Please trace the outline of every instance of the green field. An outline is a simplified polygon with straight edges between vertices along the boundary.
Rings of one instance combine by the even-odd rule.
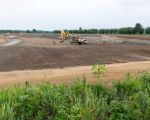
[[[83,77],[83,79],[79,80],[70,86],[66,85],[53,85],[49,83],[42,83],[34,87],[29,85],[27,82],[25,86],[18,86],[11,88],[4,89],[0,90],[0,119],[3,120],[150,120],[150,73],[145,72],[141,72],[138,76],[132,76],[129,74],[126,75],[124,79],[120,82],[114,83],[111,88],[99,81],[94,84],[88,84],[86,81],[87,77]]]

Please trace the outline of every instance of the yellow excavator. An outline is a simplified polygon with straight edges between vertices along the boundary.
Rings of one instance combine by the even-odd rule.
[[[61,33],[61,37],[62,41],[63,41],[67,40],[71,38],[71,42],[69,43],[74,44],[81,44],[79,45],[83,44],[87,44],[87,41],[84,39],[79,38],[79,36],[74,34],[70,35],[67,31],[62,30]]]
[[[63,29],[61,32],[61,37],[62,41],[66,40],[70,37],[69,36],[68,32],[64,31]]]

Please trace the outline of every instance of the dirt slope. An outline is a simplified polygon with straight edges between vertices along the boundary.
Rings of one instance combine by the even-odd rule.
[[[92,76],[91,66],[84,66],[82,67],[72,67],[61,69],[53,69],[35,70],[16,71],[10,72],[0,72],[0,86],[2,87],[11,86],[15,84],[24,84],[25,81],[29,81],[33,84],[36,84],[42,81],[49,81],[53,83],[60,84],[65,83],[69,84],[73,82],[78,76],[79,78],[85,75],[88,77],[88,81],[91,83],[94,82],[93,75]],[[105,82],[110,85],[111,85],[114,80],[117,80],[123,77],[126,73],[130,72],[132,73],[136,73],[143,70],[150,71],[150,61],[146,61],[141,62],[137,62],[121,63],[116,64],[106,65],[106,72],[104,78]]]
[[[84,66],[91,65],[97,63],[102,63],[106,64],[119,63],[135,61],[141,61],[150,60],[150,47],[148,46],[138,46],[124,45],[112,44],[106,43],[108,44],[101,44],[81,46],[75,45],[69,46],[65,45],[61,46],[55,46],[55,45],[47,47],[28,46],[22,45],[17,44],[16,46],[2,47],[0,47],[0,71],[25,70],[31,69],[39,69],[60,68],[67,67]]]

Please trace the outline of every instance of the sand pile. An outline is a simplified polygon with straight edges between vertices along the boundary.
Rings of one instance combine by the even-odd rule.
[[[6,36],[2,35],[0,35],[0,43],[5,41],[7,38]]]

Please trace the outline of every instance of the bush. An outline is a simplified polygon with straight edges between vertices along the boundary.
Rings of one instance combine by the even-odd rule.
[[[5,89],[0,90],[0,119],[5,120],[64,120],[122,120],[120,119],[128,120],[150,120],[150,74],[146,72],[141,72],[138,76],[134,77],[129,74],[125,77],[123,81],[113,84],[112,89],[109,88],[101,83],[89,84],[86,81],[86,77],[83,77],[83,79],[69,86],[65,85],[53,85],[49,83],[45,83],[32,87],[27,82],[25,86],[18,86],[13,88]]]

